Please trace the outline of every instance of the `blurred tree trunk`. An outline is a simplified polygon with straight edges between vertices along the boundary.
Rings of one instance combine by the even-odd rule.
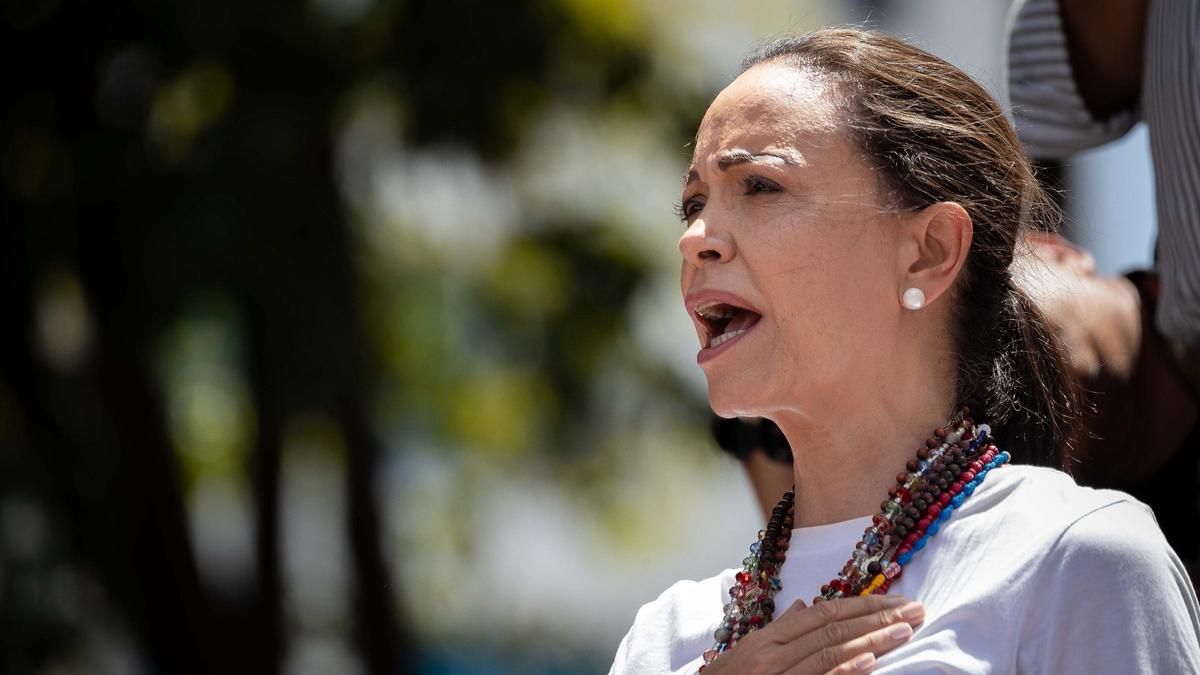
[[[239,257],[237,282],[248,323],[252,377],[260,428],[252,466],[258,512],[256,540],[262,639],[282,653],[286,648],[282,626],[279,491],[284,426],[290,415],[315,412],[327,414],[338,425],[346,447],[346,523],[354,596],[351,605],[355,640],[368,673],[383,675],[405,672],[399,656],[407,651],[394,607],[395,591],[380,548],[381,521],[374,484],[381,450],[367,419],[374,384],[363,355],[370,352],[361,324],[361,299],[352,260],[350,234],[340,197],[335,162],[335,115],[346,80],[321,54],[302,50],[273,33],[260,37],[242,57],[255,63],[234,61],[236,71],[242,74],[243,101],[229,123],[231,142],[238,145],[243,156],[233,155],[223,170],[235,178],[230,183],[253,229],[246,248],[257,255]]]
[[[126,552],[132,565],[123,572],[134,575],[125,585],[138,589],[136,595],[125,600],[140,605],[140,630],[155,666],[163,671],[182,675],[227,672],[218,661],[224,654],[215,631],[192,551],[174,454],[165,430],[160,407],[144,365],[133,356],[101,347],[95,361],[95,387],[106,406],[107,417],[114,428],[113,449],[126,455],[121,464],[128,469],[119,488],[124,503],[115,500],[109,507],[122,507],[131,531],[127,539],[133,546]],[[102,329],[99,342],[106,340]]]
[[[247,314],[248,369],[257,416],[257,435],[249,468],[254,492],[255,518],[254,540],[256,580],[250,611],[252,621],[249,627],[255,643],[253,661],[247,664],[246,672],[272,675],[279,672],[286,647],[283,620],[283,592],[280,521],[280,479],[282,456],[284,413],[275,388],[279,379],[278,366],[268,337],[269,331],[262,325],[263,315],[251,305]]]
[[[400,657],[404,653],[410,653],[398,629],[393,608],[394,591],[380,545],[381,524],[377,505],[376,472],[380,453],[378,443],[365,418],[362,404],[341,411],[340,420],[348,452],[346,477],[348,528],[356,582],[355,604],[356,614],[356,635],[370,672],[378,675],[407,672]]]

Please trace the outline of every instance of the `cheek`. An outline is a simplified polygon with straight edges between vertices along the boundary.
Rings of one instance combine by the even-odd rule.
[[[884,271],[876,253],[864,237],[841,237],[842,242],[811,241],[802,246],[777,247],[773,253],[775,273],[763,275],[779,329],[788,351],[800,357],[797,362],[813,368],[842,371],[841,363],[855,354],[883,343],[893,303],[889,273]]]

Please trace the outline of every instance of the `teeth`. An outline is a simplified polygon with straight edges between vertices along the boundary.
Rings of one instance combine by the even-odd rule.
[[[696,306],[696,313],[701,316],[707,319],[725,319],[732,318],[735,314],[737,310],[730,306],[723,303],[715,301]]]
[[[709,348],[714,348],[725,342],[746,332],[746,330],[738,330],[722,334],[712,339],[709,343]]]

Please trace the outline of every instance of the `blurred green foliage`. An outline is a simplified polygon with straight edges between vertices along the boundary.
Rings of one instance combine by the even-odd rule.
[[[596,635],[597,599],[572,593],[585,569],[598,570],[595,589],[630,587],[618,560],[641,566],[648,548],[681,548],[687,534],[661,524],[680,512],[717,521],[730,507],[702,509],[697,467],[712,459],[701,395],[683,374],[694,339],[677,305],[676,224],[670,216],[696,121],[747,45],[720,31],[749,39],[797,26],[791,1],[755,3],[609,0],[296,0],[91,3],[26,0],[0,3],[0,50],[9,66],[0,131],[0,277],[6,328],[0,342],[0,672],[404,673],[444,652],[447,671],[464,655],[439,646],[444,639],[511,639],[560,673],[572,655],[557,630],[572,610],[594,654],[615,647]],[[513,645],[493,644],[479,668],[502,673],[497,655]],[[549,545],[529,532],[548,523],[557,528]],[[519,568],[500,583],[485,575],[506,564]],[[496,513],[514,513],[525,522],[495,522]]]
[[[96,4],[31,0],[4,4],[2,49],[10,68],[0,140],[4,189],[2,259],[6,316],[0,401],[0,528],[0,629],[4,672],[109,670],[120,666],[80,663],[99,624],[111,621],[113,644],[131,644],[140,664],[153,672],[279,672],[288,639],[282,600],[279,473],[296,420],[319,415],[344,451],[355,584],[354,637],[371,672],[402,670],[403,620],[392,617],[372,482],[382,443],[419,437],[508,467],[541,455],[578,466],[563,474],[589,486],[612,439],[598,415],[595,383],[617,358],[657,396],[697,411],[697,401],[669,370],[631,352],[630,313],[636,295],[661,268],[660,255],[629,235],[639,224],[530,205],[513,185],[530,133],[555,110],[623,110],[678,133],[665,147],[681,146],[707,93],[654,75],[651,26],[637,3],[620,0],[528,0],[513,2],[350,0]],[[254,539],[250,578],[217,593],[197,561],[188,508],[197,480],[229,480],[251,495]],[[387,205],[387,166],[428,178],[451,199],[408,210],[418,194],[402,194]],[[490,193],[506,211],[477,214],[467,230],[448,235],[420,214],[466,212]]]

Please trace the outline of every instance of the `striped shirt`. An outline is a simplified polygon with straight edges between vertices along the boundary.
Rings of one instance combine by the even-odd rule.
[[[1010,31],[1008,78],[1017,131],[1031,155],[1040,159],[1059,159],[1120,137],[1141,120],[1147,122],[1155,180],[1158,233],[1156,263],[1163,290],[1155,322],[1160,334],[1190,345],[1200,345],[1200,59],[1200,3],[1195,0],[1151,0],[1148,10],[1141,98],[1137,107],[1098,121],[1090,115],[1076,87],[1057,0],[1029,0],[1018,8]]]

